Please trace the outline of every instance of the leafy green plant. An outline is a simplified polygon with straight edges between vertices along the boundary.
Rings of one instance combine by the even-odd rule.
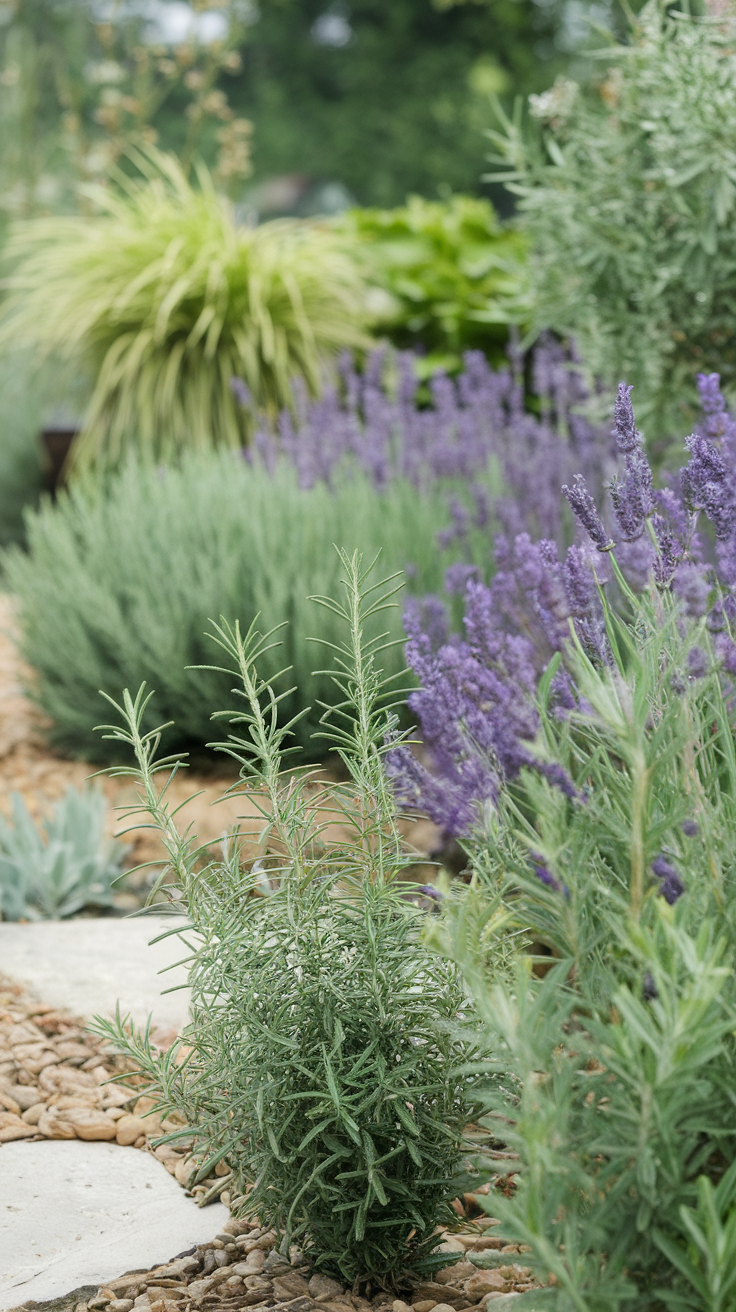
[[[242,870],[237,842],[227,844],[224,859],[201,867],[191,839],[177,833],[173,811],[153,781],[158,731],[143,734],[144,690],[118,708],[125,726],[108,729],[117,742],[136,751],[142,808],[161,832],[176,883],[171,896],[183,901],[197,937],[190,969],[193,1018],[170,1053],[157,1055],[146,1034],[132,1034],[125,1019],[95,1025],[150,1078],[167,1113],[179,1111],[194,1137],[199,1179],[224,1160],[232,1170],[231,1192],[241,1195],[236,1210],[278,1230],[284,1254],[296,1239],[318,1266],[353,1282],[371,1279],[389,1285],[411,1270],[425,1272],[448,1262],[437,1252],[439,1223],[452,1223],[464,1125],[472,1113],[470,1086],[462,1068],[471,1051],[454,1026],[465,999],[455,967],[436,961],[421,943],[422,912],[408,897],[412,886],[394,881],[407,862],[397,830],[395,804],[382,761],[397,735],[395,681],[380,674],[387,632],[367,636],[392,603],[398,579],[373,582],[360,556],[341,553],[343,600],[318,599],[340,623],[343,637],[329,647],[338,705],[324,714],[322,732],[341,756],[350,780],[321,800],[344,809],[349,835],[340,849],[322,848],[314,803],[284,767],[293,725],[278,726],[279,695],[257,669],[274,635],[216,625],[213,634],[239,684],[240,711],[222,713],[231,731],[224,749],[240,763],[243,786],[262,812],[262,859],[249,871]]]
[[[240,448],[248,441],[250,411],[237,404],[229,384],[236,375],[246,382],[255,404],[275,415],[292,401],[292,377],[300,374],[314,393],[319,390],[324,370],[337,349],[366,343],[359,327],[362,285],[355,265],[330,231],[284,221],[251,228],[236,226],[229,203],[217,193],[204,166],[199,169],[199,188],[193,187],[176,159],[151,149],[132,155],[143,176],[136,179],[117,173],[117,187],[94,192],[101,214],[93,218],[35,219],[15,226],[6,249],[13,266],[0,338],[84,363],[96,382],[81,434],[71,456],[73,466],[115,466],[134,447],[154,460],[169,459],[184,449],[223,445]]]
[[[736,108],[732,93],[735,66],[731,13],[695,16],[651,0],[633,22],[629,44],[612,42],[601,54],[608,68],[593,86],[560,79],[550,91],[529,100],[539,132],[526,131],[518,115],[492,134],[497,151],[493,161],[507,171],[493,175],[518,196],[521,222],[533,249],[536,324],[574,335],[587,367],[612,387],[623,377],[637,385],[638,411],[651,438],[668,438],[692,418],[695,370],[718,370],[727,389],[736,381],[733,299],[736,282],[736,246],[734,242],[734,136]]]
[[[101,489],[89,478],[27,520],[28,552],[14,551],[5,557],[9,585],[18,598],[23,654],[36,673],[30,691],[51,720],[50,741],[59,749],[95,760],[115,749],[93,732],[99,718],[100,688],[108,693],[145,681],[156,690],[146,727],[163,720],[177,720],[167,740],[171,748],[202,747],[212,738],[211,706],[229,702],[228,676],[191,668],[208,662],[203,634],[210,616],[224,616],[247,627],[258,612],[269,629],[289,619],[282,657],[270,652],[264,655],[263,674],[271,678],[283,662],[293,665],[295,689],[282,706],[286,718],[335,694],[327,677],[314,675],[313,618],[306,597],[315,587],[325,594],[335,590],[338,566],[332,543],[382,552],[392,570],[413,566],[411,587],[420,593],[439,590],[451,552],[443,559],[435,539],[437,526],[446,522],[445,491],[439,487],[419,495],[411,484],[396,478],[379,494],[365,475],[334,476],[334,490],[321,483],[302,489],[293,468],[281,461],[271,476],[264,467],[248,465],[237,452],[190,454],[155,478],[146,464],[130,464]],[[318,615],[318,635],[335,641],[337,621],[324,609]],[[382,657],[386,674],[404,669],[401,648],[391,648]],[[297,726],[301,743],[308,744],[317,716]],[[401,637],[401,622],[391,614],[392,637]],[[479,533],[478,550],[487,550]]]
[[[466,196],[453,196],[443,203],[412,196],[405,207],[389,210],[366,209],[350,211],[338,224],[339,229],[362,242],[373,288],[368,300],[371,328],[400,348],[422,347],[427,353],[417,364],[423,373],[460,368],[462,351],[481,348],[494,362],[504,361],[509,324],[527,322],[531,312],[526,276],[526,240],[513,226],[500,223],[489,201]]]
[[[67,918],[87,906],[106,907],[112,905],[111,883],[120,875],[124,848],[105,836],[106,800],[99,790],[88,788],[80,792],[71,786],[39,830],[20,794],[12,794],[13,824],[0,815],[0,913],[5,920]]]

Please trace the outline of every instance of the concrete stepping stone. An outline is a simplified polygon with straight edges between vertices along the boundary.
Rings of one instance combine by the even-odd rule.
[[[0,970],[24,984],[43,1001],[81,1016],[114,1016],[118,999],[124,1015],[129,1012],[137,1026],[145,1023],[150,1012],[158,1029],[180,1031],[188,1017],[189,993],[184,987],[170,994],[164,991],[186,982],[186,968],[175,964],[190,954],[176,934],[150,947],[150,941],[173,926],[187,923],[178,917],[149,915],[133,919],[91,918],[30,923],[0,923]]]
[[[200,1210],[153,1156],[105,1142],[56,1141],[27,1143],[20,1141],[0,1147],[0,1312],[32,1301],[52,1300],[83,1286],[98,1286],[131,1270],[147,1270],[215,1237],[229,1217],[228,1209],[218,1202]]]

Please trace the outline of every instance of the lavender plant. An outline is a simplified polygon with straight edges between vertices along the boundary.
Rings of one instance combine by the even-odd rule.
[[[212,734],[210,707],[225,703],[229,686],[223,676],[190,668],[207,662],[203,634],[209,615],[222,615],[246,629],[259,611],[268,630],[288,619],[285,659],[295,668],[295,691],[281,707],[285,719],[334,695],[328,679],[313,675],[312,621],[305,598],[311,591],[334,592],[337,566],[332,543],[373,555],[382,547],[387,568],[404,570],[410,593],[441,594],[447,567],[453,613],[464,575],[492,568],[492,536],[500,524],[563,537],[567,530],[554,487],[581,466],[596,487],[600,484],[605,444],[576,411],[581,395],[579,377],[561,351],[550,343],[535,358],[540,416],[526,414],[517,370],[493,373],[481,356],[469,356],[460,380],[435,379],[432,408],[419,405],[409,357],[372,357],[362,376],[343,361],[341,386],[310,405],[303,396],[296,421],[285,413],[278,431],[262,431],[246,460],[240,452],[186,454],[175,467],[153,473],[147,463],[134,462],[107,481],[84,480],[28,520],[29,550],[6,559],[10,585],[20,600],[24,656],[37,675],[32,690],[50,721],[53,744],[69,753],[97,760],[116,749],[95,735],[100,693],[146,682],[157,690],[144,726],[175,719],[168,741],[170,749],[203,748]],[[382,655],[387,675],[404,667],[400,644]],[[315,717],[296,726],[301,743],[315,749]],[[329,612],[320,613],[321,635],[334,642]],[[276,657],[265,654],[264,676],[277,674]],[[401,621],[391,616],[392,637],[401,638]],[[441,625],[442,604],[431,602]]]
[[[461,965],[485,1024],[494,1061],[486,1064],[490,1127],[520,1158],[518,1188],[509,1200],[494,1193],[487,1204],[512,1237],[530,1246],[530,1260],[550,1286],[538,1303],[564,1312],[731,1308],[736,1271],[729,1239],[736,1221],[733,1188],[736,1153],[733,1113],[736,923],[734,677],[736,494],[732,456],[735,427],[724,407],[715,375],[700,378],[706,423],[688,442],[690,457],[675,487],[655,489],[625,385],[619,388],[614,427],[623,465],[612,487],[612,516],[602,515],[582,479],[564,488],[585,537],[561,559],[549,544],[517,540],[507,578],[490,590],[473,581],[467,585],[465,639],[435,651],[419,625],[411,631],[410,662],[426,684],[413,703],[435,755],[437,775],[425,774],[400,746],[391,763],[402,787],[464,840],[474,868],[471,889],[452,889],[436,940]],[[492,974],[476,924],[479,905],[485,920],[513,929],[537,947],[520,959],[512,985]],[[632,587],[624,565],[632,543],[640,553],[638,587]]]
[[[368,639],[368,626],[392,604],[397,579],[374,582],[359,556],[341,553],[343,600],[319,599],[341,621],[344,637],[333,649],[331,671],[340,705],[323,716],[323,731],[343,759],[350,781],[316,800],[284,766],[293,725],[278,726],[279,695],[258,674],[258,663],[274,637],[223,625],[212,632],[240,686],[240,712],[224,714],[231,731],[225,750],[241,764],[242,786],[262,814],[261,861],[244,869],[235,836],[226,843],[222,861],[202,863],[189,836],[178,834],[174,811],[153,781],[158,733],[142,732],[143,690],[118,708],[125,726],[107,730],[136,753],[144,811],[160,831],[177,885],[172,894],[184,902],[194,933],[191,962],[192,1018],[181,1041],[167,1054],[156,1054],[146,1034],[133,1034],[125,1020],[96,1026],[149,1077],[164,1109],[181,1112],[196,1140],[191,1179],[205,1178],[217,1163],[226,1161],[239,1210],[278,1230],[284,1254],[296,1240],[318,1266],[356,1284],[370,1278],[385,1287],[411,1271],[430,1271],[447,1263],[437,1225],[452,1223],[464,1126],[474,1110],[472,1087],[463,1070],[472,1048],[455,1027],[465,1000],[456,967],[436,962],[421,941],[422,911],[394,877],[408,863],[396,828],[396,809],[382,763],[396,733],[395,684],[379,673],[384,632]],[[350,835],[339,849],[320,843],[319,806],[339,808]]]

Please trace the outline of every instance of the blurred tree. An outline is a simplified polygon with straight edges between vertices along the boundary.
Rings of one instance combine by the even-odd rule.
[[[230,84],[230,100],[254,125],[254,179],[297,172],[312,178],[340,180],[360,203],[387,206],[402,203],[410,191],[436,198],[439,188],[469,191],[478,188],[486,148],[482,134],[491,117],[490,96],[534,92],[546,87],[566,62],[565,0],[496,0],[492,3],[442,7],[425,0],[263,0],[251,15],[241,74]],[[580,0],[576,8],[584,12],[588,7]]]
[[[129,146],[155,143],[170,102],[181,125],[176,140],[185,164],[191,161],[205,138],[220,182],[225,188],[240,187],[250,168],[249,147],[250,124],[235,117],[218,79],[241,68],[238,47],[243,37],[239,0],[219,0],[217,7],[137,0],[0,0],[0,211],[19,217],[75,209],[84,199],[83,183],[102,179]]]

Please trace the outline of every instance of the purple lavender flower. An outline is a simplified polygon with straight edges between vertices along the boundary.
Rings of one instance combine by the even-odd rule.
[[[709,663],[707,655],[702,647],[696,646],[688,651],[687,661],[688,673],[691,678],[696,679],[702,679],[707,675],[709,668]]]
[[[533,865],[535,876],[539,879],[541,883],[557,892],[562,891],[562,886],[560,882],[550,871],[547,866],[543,857],[538,854],[532,853],[530,857]]]
[[[684,886],[675,868],[661,853],[651,864],[652,871],[660,883],[659,893],[669,905],[674,905],[685,890]]]
[[[252,394],[246,383],[240,377],[234,376],[230,378],[230,389],[237,402],[242,406],[252,408],[253,406],[253,399]]]
[[[478,567],[464,562],[456,562],[445,570],[445,588],[449,595],[456,594],[460,595],[464,594],[470,581],[480,582],[480,571]]]
[[[691,819],[686,819],[681,826],[682,832],[688,837],[694,837],[698,835],[700,831],[700,828],[697,822]]]
[[[573,487],[563,483],[562,491],[581,525],[588,533],[599,551],[606,552],[612,549],[615,544],[608,535],[600,518],[596,505],[586,486],[585,480],[582,475],[576,474],[573,480]]]
[[[624,475],[613,478],[609,489],[617,522],[625,541],[635,541],[642,535],[647,519],[654,509],[653,492],[653,478],[651,468],[642,449],[637,447],[626,453]]]
[[[673,579],[673,591],[683,603],[688,616],[692,618],[699,618],[705,614],[710,593],[710,585],[704,573],[703,567],[692,562],[682,562],[676,568]]]
[[[725,673],[732,677],[736,677],[736,644],[728,634],[724,633],[717,634],[715,642],[716,652],[717,658]]]
[[[702,407],[706,417],[706,435],[711,438],[717,438],[722,436],[728,423],[724,398],[720,391],[720,377],[718,373],[704,374],[700,373],[696,376]]]
[[[645,1002],[649,1002],[657,999],[659,995],[653,975],[650,971],[646,971],[643,978],[642,987],[642,997]]]
[[[623,382],[618,385],[617,397],[614,407],[614,434],[619,451],[623,453],[629,453],[641,447],[641,436],[636,427],[634,413],[630,395],[634,385],[627,385]]]
[[[714,443],[694,433],[686,442],[691,457],[687,465],[681,471],[681,483],[686,502],[692,511],[703,510],[711,521],[717,537],[722,540],[730,539],[736,528],[736,501],[724,460]]]
[[[591,612],[596,595],[594,576],[585,553],[580,547],[571,546],[566,554],[563,570],[564,587],[570,612],[575,617],[587,617]]]

